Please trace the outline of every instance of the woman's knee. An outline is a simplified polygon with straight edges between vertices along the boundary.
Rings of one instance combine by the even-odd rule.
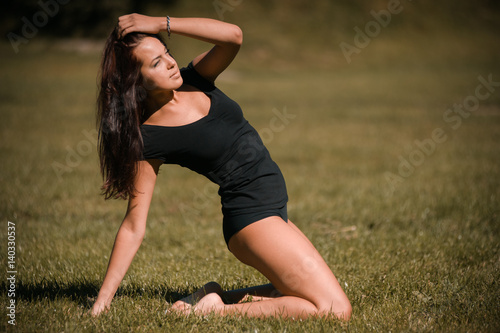
[[[322,316],[330,316],[334,315],[336,318],[347,321],[351,318],[352,312],[352,307],[348,299],[345,297],[340,298],[336,297],[326,297],[316,304],[318,310],[318,314]]]

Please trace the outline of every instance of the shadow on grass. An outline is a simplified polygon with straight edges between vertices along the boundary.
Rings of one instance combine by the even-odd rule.
[[[44,280],[37,283],[31,283],[27,284],[20,281],[16,283],[16,299],[31,302],[38,302],[44,299],[52,301],[60,299],[66,299],[74,302],[84,307],[90,308],[93,304],[97,296],[101,282],[81,281],[75,281],[67,283],[60,283],[54,280]],[[142,296],[159,299],[163,299],[167,302],[172,303],[190,294],[193,291],[185,290],[173,290],[159,286],[152,287],[142,286],[126,286],[128,287],[119,288],[115,297],[125,296],[132,297],[137,297]],[[8,290],[9,286],[3,281],[0,285],[1,290]]]

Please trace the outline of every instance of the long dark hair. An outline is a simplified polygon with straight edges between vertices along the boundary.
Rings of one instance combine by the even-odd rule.
[[[116,198],[126,199],[135,195],[136,190],[134,184],[134,180],[137,173],[138,161],[142,159],[143,143],[139,125],[146,119],[143,119],[147,94],[140,71],[142,64],[133,54],[134,48],[146,37],[155,37],[165,44],[160,36],[141,33],[131,33],[121,38],[116,27],[106,41],[100,69],[100,84],[97,103],[98,151],[100,163],[100,170],[103,177],[104,183],[101,189],[105,199]]]

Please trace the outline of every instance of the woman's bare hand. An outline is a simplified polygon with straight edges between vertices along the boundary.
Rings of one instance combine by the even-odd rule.
[[[134,32],[141,32],[145,33],[156,34],[165,29],[166,25],[166,17],[152,17],[134,13],[119,17],[119,22],[118,24],[120,36],[123,37],[129,33]]]
[[[91,315],[94,317],[96,317],[100,315],[101,313],[106,312],[109,310],[109,306],[102,302],[96,301],[93,306],[91,311]]]

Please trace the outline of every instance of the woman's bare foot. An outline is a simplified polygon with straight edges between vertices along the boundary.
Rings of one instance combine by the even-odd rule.
[[[172,313],[184,314],[186,315],[190,313],[192,308],[192,305],[185,302],[181,300],[178,300],[168,309],[165,312],[165,314]]]
[[[220,295],[216,293],[210,293],[204,297],[193,307],[193,311],[198,314],[220,313],[224,307],[224,303]]]
[[[195,305],[208,295],[211,294],[219,295],[219,299],[222,294],[222,288],[218,283],[214,282],[209,282],[192,294],[175,302],[165,313],[171,312],[175,312],[187,314],[191,312],[193,306]]]

